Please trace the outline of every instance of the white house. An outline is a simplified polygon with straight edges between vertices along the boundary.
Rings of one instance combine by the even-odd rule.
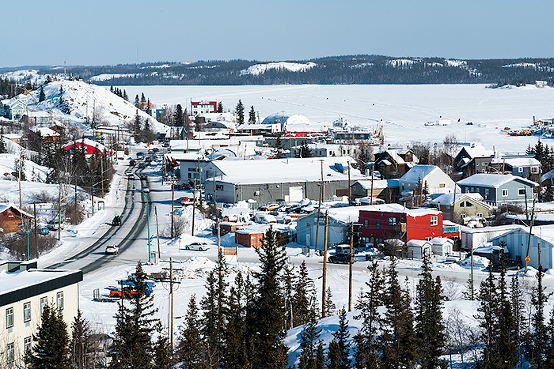
[[[431,256],[432,247],[429,241],[421,240],[410,240],[407,244],[407,257],[415,259],[423,259],[424,255]]]
[[[427,165],[415,165],[399,179],[400,191],[412,191],[417,187],[418,183],[425,187],[425,183],[429,190],[429,194],[446,193],[454,192],[455,182],[439,168],[437,166]]]
[[[448,238],[440,237],[436,237],[431,240],[431,245],[433,254],[441,256],[446,256],[450,254],[452,254],[453,248],[453,240],[452,240]]]
[[[0,350],[0,352],[5,352],[5,356],[0,359],[9,367],[22,367],[25,352],[29,350],[33,342],[33,336],[41,319],[41,314],[44,308],[48,304],[61,312],[64,320],[69,328],[78,311],[78,284],[83,278],[82,271],[56,270],[38,270],[36,261],[27,262],[5,261],[0,264],[0,345],[4,345]]]

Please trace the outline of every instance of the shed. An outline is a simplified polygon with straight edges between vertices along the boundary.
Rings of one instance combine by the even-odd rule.
[[[267,225],[254,225],[248,226],[240,227],[235,230],[235,243],[239,244],[246,247],[261,247],[265,232],[271,227]],[[273,230],[277,233],[278,245],[281,246],[285,246],[289,242],[288,239],[289,232],[283,229],[275,229]]]
[[[424,255],[431,256],[432,247],[430,241],[420,240],[410,240],[407,244],[407,256],[416,259],[423,259]]]
[[[446,256],[452,253],[453,249],[453,245],[454,243],[452,239],[441,237],[436,237],[431,240],[431,242],[432,250],[433,254],[441,256]]]
[[[0,204],[0,232],[5,233],[12,233],[17,231],[21,228],[25,230],[26,228],[22,220],[23,218],[27,224],[27,227],[31,227],[30,221],[33,217],[32,215],[25,212],[20,209],[12,204]]]

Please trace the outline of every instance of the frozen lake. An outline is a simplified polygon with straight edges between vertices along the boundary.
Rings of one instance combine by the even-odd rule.
[[[536,143],[538,137],[510,137],[499,132],[505,126],[515,129],[531,125],[534,116],[538,119],[549,119],[554,117],[554,89],[530,87],[491,89],[482,85],[272,85],[268,86],[117,86],[126,90],[132,102],[135,95],[143,93],[158,107],[179,104],[190,107],[190,100],[216,100],[222,102],[225,110],[233,110],[240,98],[245,106],[245,115],[253,105],[261,119],[271,114],[304,115],[316,125],[326,126],[339,117],[347,118],[352,124],[374,128],[382,121],[387,145],[407,145],[415,141],[441,143],[445,136],[454,134],[459,141],[481,142],[488,148],[494,147],[504,153],[524,152],[528,145]],[[451,119],[451,126],[424,126],[424,122]],[[545,143],[551,145],[548,138]],[[473,125],[465,124],[473,121]]]

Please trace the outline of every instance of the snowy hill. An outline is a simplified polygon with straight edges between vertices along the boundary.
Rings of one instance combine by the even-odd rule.
[[[105,88],[100,86],[94,85],[81,81],[60,80],[51,82],[43,86],[43,88],[46,99],[39,103],[40,88],[28,94],[29,111],[49,111],[53,115],[55,119],[77,125],[84,129],[90,128],[86,123],[87,115],[90,121],[95,114],[101,125],[108,125],[123,126],[125,122],[134,119],[137,110],[133,104],[114,94]],[[154,132],[168,132],[168,127],[158,122],[151,116],[140,110],[139,114],[143,121],[149,119]],[[60,87],[63,89],[62,98],[69,106],[70,114],[65,114],[59,109],[60,91]]]

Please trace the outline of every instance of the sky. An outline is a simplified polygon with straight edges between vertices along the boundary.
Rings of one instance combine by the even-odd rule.
[[[357,0],[281,0],[277,1],[227,0],[192,1],[188,0],[102,0],[86,1],[64,0],[23,0],[5,2],[2,6],[2,45],[0,53],[0,67],[43,65],[90,65],[106,65],[163,61],[182,62],[240,59],[264,61],[300,60],[328,56],[362,54],[373,54],[400,57],[438,57],[471,59],[494,58],[554,57],[554,43],[549,42],[551,16],[554,12],[554,2],[547,0],[472,0],[456,1],[434,0],[397,0],[393,1]]]

